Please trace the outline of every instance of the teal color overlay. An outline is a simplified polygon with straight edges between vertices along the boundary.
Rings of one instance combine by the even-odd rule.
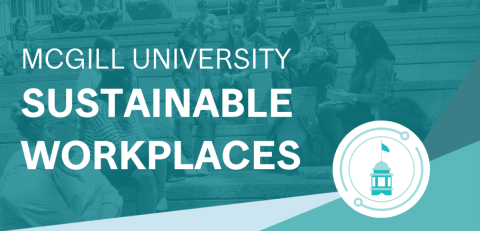
[[[430,181],[425,193],[418,203],[408,211],[395,217],[382,219],[365,216],[352,209],[341,199],[334,201],[266,229],[270,231],[279,230],[365,230],[385,230],[385,226],[390,230],[480,230],[480,167],[480,141],[430,162],[431,170]]]

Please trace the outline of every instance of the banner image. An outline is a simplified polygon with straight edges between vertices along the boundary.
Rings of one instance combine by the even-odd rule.
[[[480,1],[444,0],[184,0],[58,0],[40,1],[0,0],[0,127],[0,230],[328,230],[480,230],[480,50]]]

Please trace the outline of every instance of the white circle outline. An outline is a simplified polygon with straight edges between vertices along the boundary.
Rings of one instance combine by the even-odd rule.
[[[424,146],[420,139],[412,132],[408,128],[396,123],[388,121],[372,121],[359,126],[350,132],[342,141],[337,149],[334,159],[333,168],[333,175],[335,184],[339,193],[344,201],[352,208],[358,212],[371,217],[381,218],[392,217],[400,214],[408,210],[415,205],[422,196],[428,184],[430,172],[430,168],[428,155]],[[348,190],[344,181],[350,181],[347,175],[342,174],[342,167],[347,164],[344,160],[345,152],[350,148],[350,144],[356,139],[363,136],[370,131],[384,130],[390,132],[394,132],[399,134],[399,141],[403,141],[403,144],[418,155],[418,163],[421,167],[419,173],[421,178],[412,186],[417,189],[412,193],[411,191],[406,197],[394,199],[398,205],[391,208],[375,208],[375,203],[369,202],[369,206],[364,204],[361,196],[354,190]]]

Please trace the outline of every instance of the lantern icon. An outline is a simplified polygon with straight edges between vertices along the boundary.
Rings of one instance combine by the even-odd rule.
[[[372,195],[378,195],[383,194],[387,196],[393,195],[392,194],[392,178],[393,174],[390,173],[390,169],[387,163],[380,161],[374,166],[373,171],[375,171],[371,175],[372,184],[371,191]]]
[[[371,191],[373,196],[383,194],[387,196],[393,195],[392,194],[392,178],[393,174],[390,173],[390,169],[387,163],[383,162],[383,151],[390,152],[389,148],[381,142],[381,161],[376,164],[373,169],[373,174],[371,174],[371,181],[372,179]]]

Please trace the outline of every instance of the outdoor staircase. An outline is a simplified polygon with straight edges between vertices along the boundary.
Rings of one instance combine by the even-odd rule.
[[[395,70],[400,81],[394,83],[394,95],[412,98],[422,105],[433,121],[437,119],[480,54],[480,10],[466,10],[466,2],[431,3],[429,12],[415,12],[399,13],[397,6],[344,9],[332,9],[327,16],[326,10],[317,10],[316,22],[330,29],[340,55],[338,65],[337,87],[346,88],[355,62],[354,51],[351,47],[349,32],[355,23],[367,20],[373,22],[383,34],[396,57]],[[326,174],[320,179],[258,171],[253,171],[251,166],[241,171],[226,170],[222,163],[222,171],[212,171],[210,176],[202,178],[189,178],[184,182],[168,183],[167,189],[171,210],[202,207],[336,191],[329,166],[323,169]],[[133,58],[133,48],[137,48],[140,66],[145,62],[145,48],[158,48],[163,54],[164,48],[176,48],[176,40],[170,28],[180,25],[183,19],[118,22],[112,31],[53,34],[34,34],[38,46],[45,49],[56,47],[66,51],[72,48],[78,48],[85,51],[92,47],[97,35],[111,35],[119,42],[121,51],[124,56]],[[20,149],[20,137],[10,117],[10,105],[18,100],[28,88],[38,88],[45,92],[49,88],[56,88],[60,95],[64,88],[75,88],[80,71],[70,69],[66,66],[57,70],[51,70],[44,64],[41,70],[35,69],[32,74],[8,77],[0,76],[0,123],[2,127],[0,133],[0,175],[11,154]],[[268,120],[257,119],[257,125],[239,125],[217,126],[216,141],[217,154],[221,153],[226,143],[235,140],[242,140],[252,147],[253,141],[265,140],[271,125]],[[136,71],[140,86],[147,98],[147,103],[151,104],[152,88],[174,88],[171,76],[172,70],[150,68]],[[269,98],[268,93],[271,86],[271,70],[262,69],[255,69],[251,77],[256,91],[256,110],[264,109]],[[163,139],[173,132],[173,119],[163,118],[141,118],[146,133],[153,139]],[[280,12],[267,14],[269,31],[284,29],[292,24],[293,12]],[[314,98],[314,89],[294,89],[293,97],[303,98],[311,107],[303,106],[306,110],[293,112],[309,114],[312,123],[316,124],[313,113],[314,101],[305,99]],[[218,47],[226,38],[226,28],[229,17],[219,16],[222,31],[208,39],[205,47]],[[135,191],[127,187],[120,190],[126,202],[123,215],[135,215]],[[253,160],[253,148],[247,151],[232,150],[233,162],[242,158]],[[257,58],[257,67],[263,66],[264,57],[260,54]],[[65,58],[51,56],[51,63],[59,62]],[[273,54],[269,59],[269,68],[275,67]],[[73,55],[70,59],[78,58]]]

